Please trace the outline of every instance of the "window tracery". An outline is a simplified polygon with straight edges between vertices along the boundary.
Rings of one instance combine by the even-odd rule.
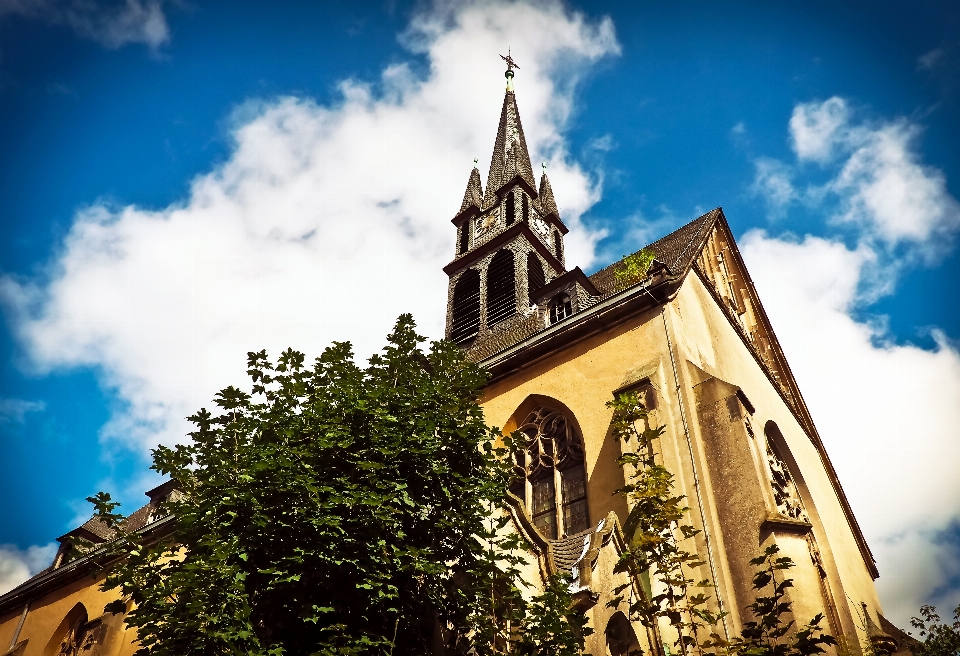
[[[528,509],[538,530],[549,539],[576,534],[589,528],[583,446],[582,440],[562,411],[542,406],[528,414],[518,429],[525,439],[525,445],[515,456],[517,479],[512,489],[519,496],[529,501]]]
[[[771,478],[771,485],[778,512],[789,518],[801,521],[810,522],[808,518],[797,488],[787,466],[768,444],[767,449],[767,460]]]

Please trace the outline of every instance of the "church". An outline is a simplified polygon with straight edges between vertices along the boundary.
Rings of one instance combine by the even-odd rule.
[[[657,452],[689,509],[685,520],[698,530],[693,548],[703,561],[699,578],[712,581],[716,608],[727,613],[716,628],[725,638],[735,637],[752,617],[746,606],[754,600],[751,559],[773,542],[795,562],[789,599],[798,625],[822,613],[824,632],[843,638],[848,652],[858,655],[868,645],[887,652],[907,649],[908,638],[884,618],[874,583],[877,567],[752,282],[721,208],[714,209],[644,248],[645,268],[632,278],[624,278],[625,260],[588,275],[573,263],[568,269],[564,248],[565,225],[545,170],[536,181],[513,88],[514,64],[508,59],[507,86],[485,186],[476,167],[470,172],[462,203],[451,221],[456,231],[454,258],[443,270],[449,278],[445,335],[491,373],[481,401],[487,422],[507,433],[518,431],[526,442],[516,461],[518,476],[507,500],[512,526],[531,547],[525,578],[536,587],[558,571],[572,575],[576,604],[594,630],[585,647],[588,654],[620,656],[637,651],[670,656],[669,626],[647,628],[622,605],[611,603],[619,593],[631,599],[650,594],[650,581],[615,568],[627,542],[622,526],[631,508],[617,492],[626,482],[618,461],[624,447],[612,434],[610,401],[626,391],[643,399],[650,424],[664,427]],[[127,656],[135,651],[135,637],[118,616],[100,614],[109,597],[98,589],[88,557],[66,561],[62,550],[50,567],[0,598],[0,656]],[[150,502],[130,517],[131,527],[163,537],[171,531],[173,518],[157,510],[174,488],[169,482],[147,493]],[[67,534],[100,543],[109,538],[93,520]]]

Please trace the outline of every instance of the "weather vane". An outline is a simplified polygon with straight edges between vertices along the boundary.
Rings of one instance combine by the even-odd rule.
[[[513,71],[511,70],[515,68],[519,69],[519,66],[515,62],[512,57],[510,53],[510,49],[508,48],[508,56],[499,55],[506,63],[508,67],[508,71]]]

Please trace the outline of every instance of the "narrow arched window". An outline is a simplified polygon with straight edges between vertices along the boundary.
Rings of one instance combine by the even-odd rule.
[[[525,223],[529,221],[529,201],[528,196],[524,193],[522,193],[522,219]]]
[[[513,224],[515,220],[515,195],[514,190],[510,190],[507,195],[506,200],[506,225],[509,226]]]
[[[462,224],[460,230],[458,250],[458,254],[463,254],[468,250],[469,244],[470,221],[467,221]]]
[[[628,656],[641,653],[640,644],[635,632],[623,612],[618,611],[609,619],[605,633],[607,651],[610,656]]]
[[[454,288],[452,305],[451,340],[462,345],[469,343],[477,336],[480,324],[480,274],[474,269],[468,269],[459,278]]]
[[[562,237],[559,232],[555,231],[553,234],[554,252],[558,260],[562,261],[563,257]]]
[[[555,539],[579,533],[589,528],[583,441],[564,412],[542,405],[528,415],[519,428],[525,439],[524,448],[515,454],[518,478],[511,490],[524,498],[535,526],[546,538]]]
[[[545,278],[543,268],[539,258],[532,251],[527,257],[528,300],[531,305],[535,303],[535,294],[545,285]]]
[[[505,248],[496,254],[491,261],[487,273],[487,326],[490,327],[516,314],[516,290],[515,281],[514,258],[512,251]]]
[[[795,520],[810,522],[795,482],[788,466],[781,458],[768,436],[766,451],[768,470],[770,474],[770,482],[778,513]]]
[[[570,297],[565,293],[561,293],[552,299],[550,303],[550,320],[551,324],[555,324],[572,315],[572,303]]]

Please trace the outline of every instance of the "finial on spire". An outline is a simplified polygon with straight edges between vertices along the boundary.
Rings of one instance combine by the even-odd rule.
[[[474,169],[477,169],[478,167],[478,158],[474,158],[473,162],[474,164]]]
[[[499,55],[507,64],[507,71],[504,73],[507,80],[507,91],[512,92],[513,90],[513,85],[512,83],[514,75],[513,70],[514,68],[519,69],[519,67],[512,58],[509,47],[507,56]]]

